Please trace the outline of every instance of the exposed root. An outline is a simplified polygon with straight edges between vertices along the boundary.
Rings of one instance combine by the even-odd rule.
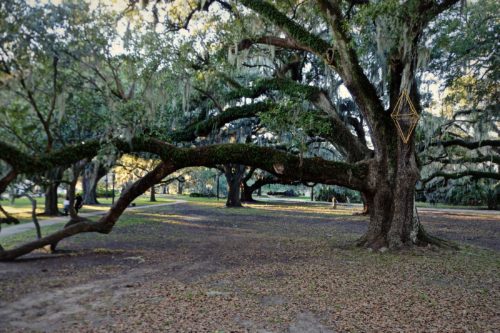
[[[382,248],[387,247],[387,242],[385,238],[381,235],[380,235],[376,237],[370,237],[366,234],[356,241],[356,245],[357,247],[361,247],[368,248],[374,250],[378,250]]]
[[[431,235],[427,233],[423,226],[420,223],[417,236],[417,245],[423,246],[432,245],[442,248],[446,248],[455,250],[459,250],[460,248],[456,243]]]
[[[396,251],[413,246],[425,247],[431,245],[441,248],[448,249],[459,250],[460,248],[456,243],[434,236],[433,236],[426,232],[423,226],[419,225],[417,237],[417,242],[414,244],[410,242],[388,242],[383,235],[379,235],[376,237],[371,237],[365,234],[354,243],[358,247],[368,248],[374,250],[378,250],[386,247]]]

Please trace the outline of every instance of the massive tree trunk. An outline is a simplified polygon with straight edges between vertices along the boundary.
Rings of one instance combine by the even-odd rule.
[[[94,160],[87,164],[83,173],[82,182],[83,193],[82,195],[84,204],[99,204],[97,197],[97,186],[100,179],[106,175],[107,171],[105,167],[101,165],[99,161]]]
[[[241,192],[241,202],[255,202],[255,201],[252,196],[253,192],[257,189],[254,187],[247,185],[247,183],[252,177],[256,169],[255,168],[251,168],[243,178],[242,177],[240,190]]]
[[[247,185],[244,181],[243,184],[243,191],[241,191],[241,202],[255,202],[254,198],[253,197],[253,193],[256,189],[251,186]]]
[[[414,203],[415,184],[419,176],[419,171],[416,163],[413,137],[404,144],[389,115],[395,110],[400,93],[409,92],[417,113],[421,113],[416,76],[419,56],[420,39],[425,28],[432,19],[455,4],[459,0],[427,1],[406,1],[399,4],[398,10],[405,19],[390,22],[391,29],[383,32],[389,35],[396,33],[398,37],[395,45],[382,46],[387,55],[381,56],[380,66],[384,76],[382,81],[383,89],[378,89],[366,75],[354,43],[355,37],[340,2],[324,0],[318,0],[319,10],[330,29],[333,45],[291,19],[270,2],[262,0],[239,0],[243,5],[255,11],[261,16],[266,18],[286,32],[287,37],[276,39],[271,38],[257,39],[258,42],[311,52],[324,59],[331,68],[336,71],[353,98],[369,128],[373,147],[373,155],[367,154],[359,159],[359,154],[346,156],[349,161],[365,160],[370,170],[366,183],[367,190],[362,192],[366,195],[370,216],[369,229],[360,241],[361,245],[373,248],[385,247],[398,248],[407,244],[432,242],[433,240],[425,234],[415,215]],[[389,101],[389,109],[386,108],[382,100]],[[380,19],[391,17],[382,13]],[[353,147],[344,146],[348,152]]]
[[[364,194],[370,217],[369,229],[360,241],[360,245],[376,249],[387,247],[395,249],[400,248],[405,245],[410,245],[418,242],[417,235],[420,226],[414,216],[414,206],[415,184],[419,176],[419,172],[416,162],[413,144],[405,144],[399,140],[394,155],[389,156],[385,162],[376,165],[370,176],[374,185],[373,190]]]
[[[43,215],[50,216],[56,216],[60,214],[58,207],[58,189],[64,170],[61,168],[55,168],[46,172],[46,177],[49,183],[45,187],[45,199],[44,210]]]
[[[233,164],[224,164],[223,167],[228,186],[228,194],[226,204],[227,207],[241,207],[240,187],[243,177],[245,169],[245,165]]]

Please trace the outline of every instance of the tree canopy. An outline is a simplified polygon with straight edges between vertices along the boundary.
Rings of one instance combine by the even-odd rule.
[[[228,0],[116,2],[109,6],[84,1],[27,5],[25,1],[11,0],[0,4],[0,161],[0,193],[18,177],[32,177],[46,186],[57,183],[63,170],[100,158],[112,166],[121,154],[152,154],[162,162],[128,188],[106,215],[97,222],[81,221],[51,235],[15,249],[0,252],[0,259],[8,260],[80,232],[110,232],[115,222],[133,199],[181,168],[200,166],[238,165],[264,170],[279,181],[340,185],[360,192],[370,213],[369,229],[358,245],[377,249],[385,246],[395,249],[413,245],[447,244],[425,232],[415,213],[414,199],[417,191],[431,197],[442,182],[455,188],[465,181],[484,186],[493,203],[498,197],[499,128],[498,95],[498,3],[492,0],[467,3],[456,0],[358,1],[317,0],[313,1]],[[402,93],[407,93],[421,120],[407,142],[401,138],[391,116]],[[407,102],[402,107],[405,113],[411,108]]]

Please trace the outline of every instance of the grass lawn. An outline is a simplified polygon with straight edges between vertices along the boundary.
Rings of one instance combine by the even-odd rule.
[[[32,223],[31,214],[31,210],[32,208],[31,203],[28,199],[23,197],[15,200],[14,205],[8,200],[0,201],[0,204],[10,213],[15,217],[19,219],[21,223]],[[106,211],[111,206],[112,198],[98,198],[100,205],[84,205],[80,212],[82,213],[86,213],[102,211]],[[149,195],[145,195],[137,198],[134,202],[137,205],[152,205],[170,202],[173,200],[163,197],[165,196],[157,196],[157,202],[149,202]],[[36,197],[37,205],[37,213],[43,213],[44,201],[44,197]],[[61,212],[63,212],[63,199],[60,198],[58,207]],[[39,216],[39,221],[47,220],[53,218],[49,216]],[[117,200],[118,196],[114,199]]]
[[[379,253],[353,247],[351,243],[367,229],[367,217],[353,216],[347,211],[337,213],[329,207],[278,203],[262,203],[239,209],[224,209],[224,202],[211,199],[181,197],[189,203],[127,212],[109,235],[84,234],[62,241],[59,248],[72,251],[50,256],[39,253],[13,264],[0,263],[0,331],[11,332],[37,331],[154,332],[160,331],[239,332],[493,332],[499,331],[500,269],[500,217],[428,212],[422,216],[423,223],[430,232],[459,242],[461,251],[419,248],[396,253]],[[27,233],[8,238],[6,245],[34,236]],[[38,255],[45,259],[33,260]]]

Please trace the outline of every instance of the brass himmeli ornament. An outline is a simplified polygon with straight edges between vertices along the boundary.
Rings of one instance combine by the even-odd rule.
[[[391,116],[398,130],[399,135],[404,143],[407,144],[420,118],[413,105],[407,92],[403,91],[400,96],[395,106]]]

